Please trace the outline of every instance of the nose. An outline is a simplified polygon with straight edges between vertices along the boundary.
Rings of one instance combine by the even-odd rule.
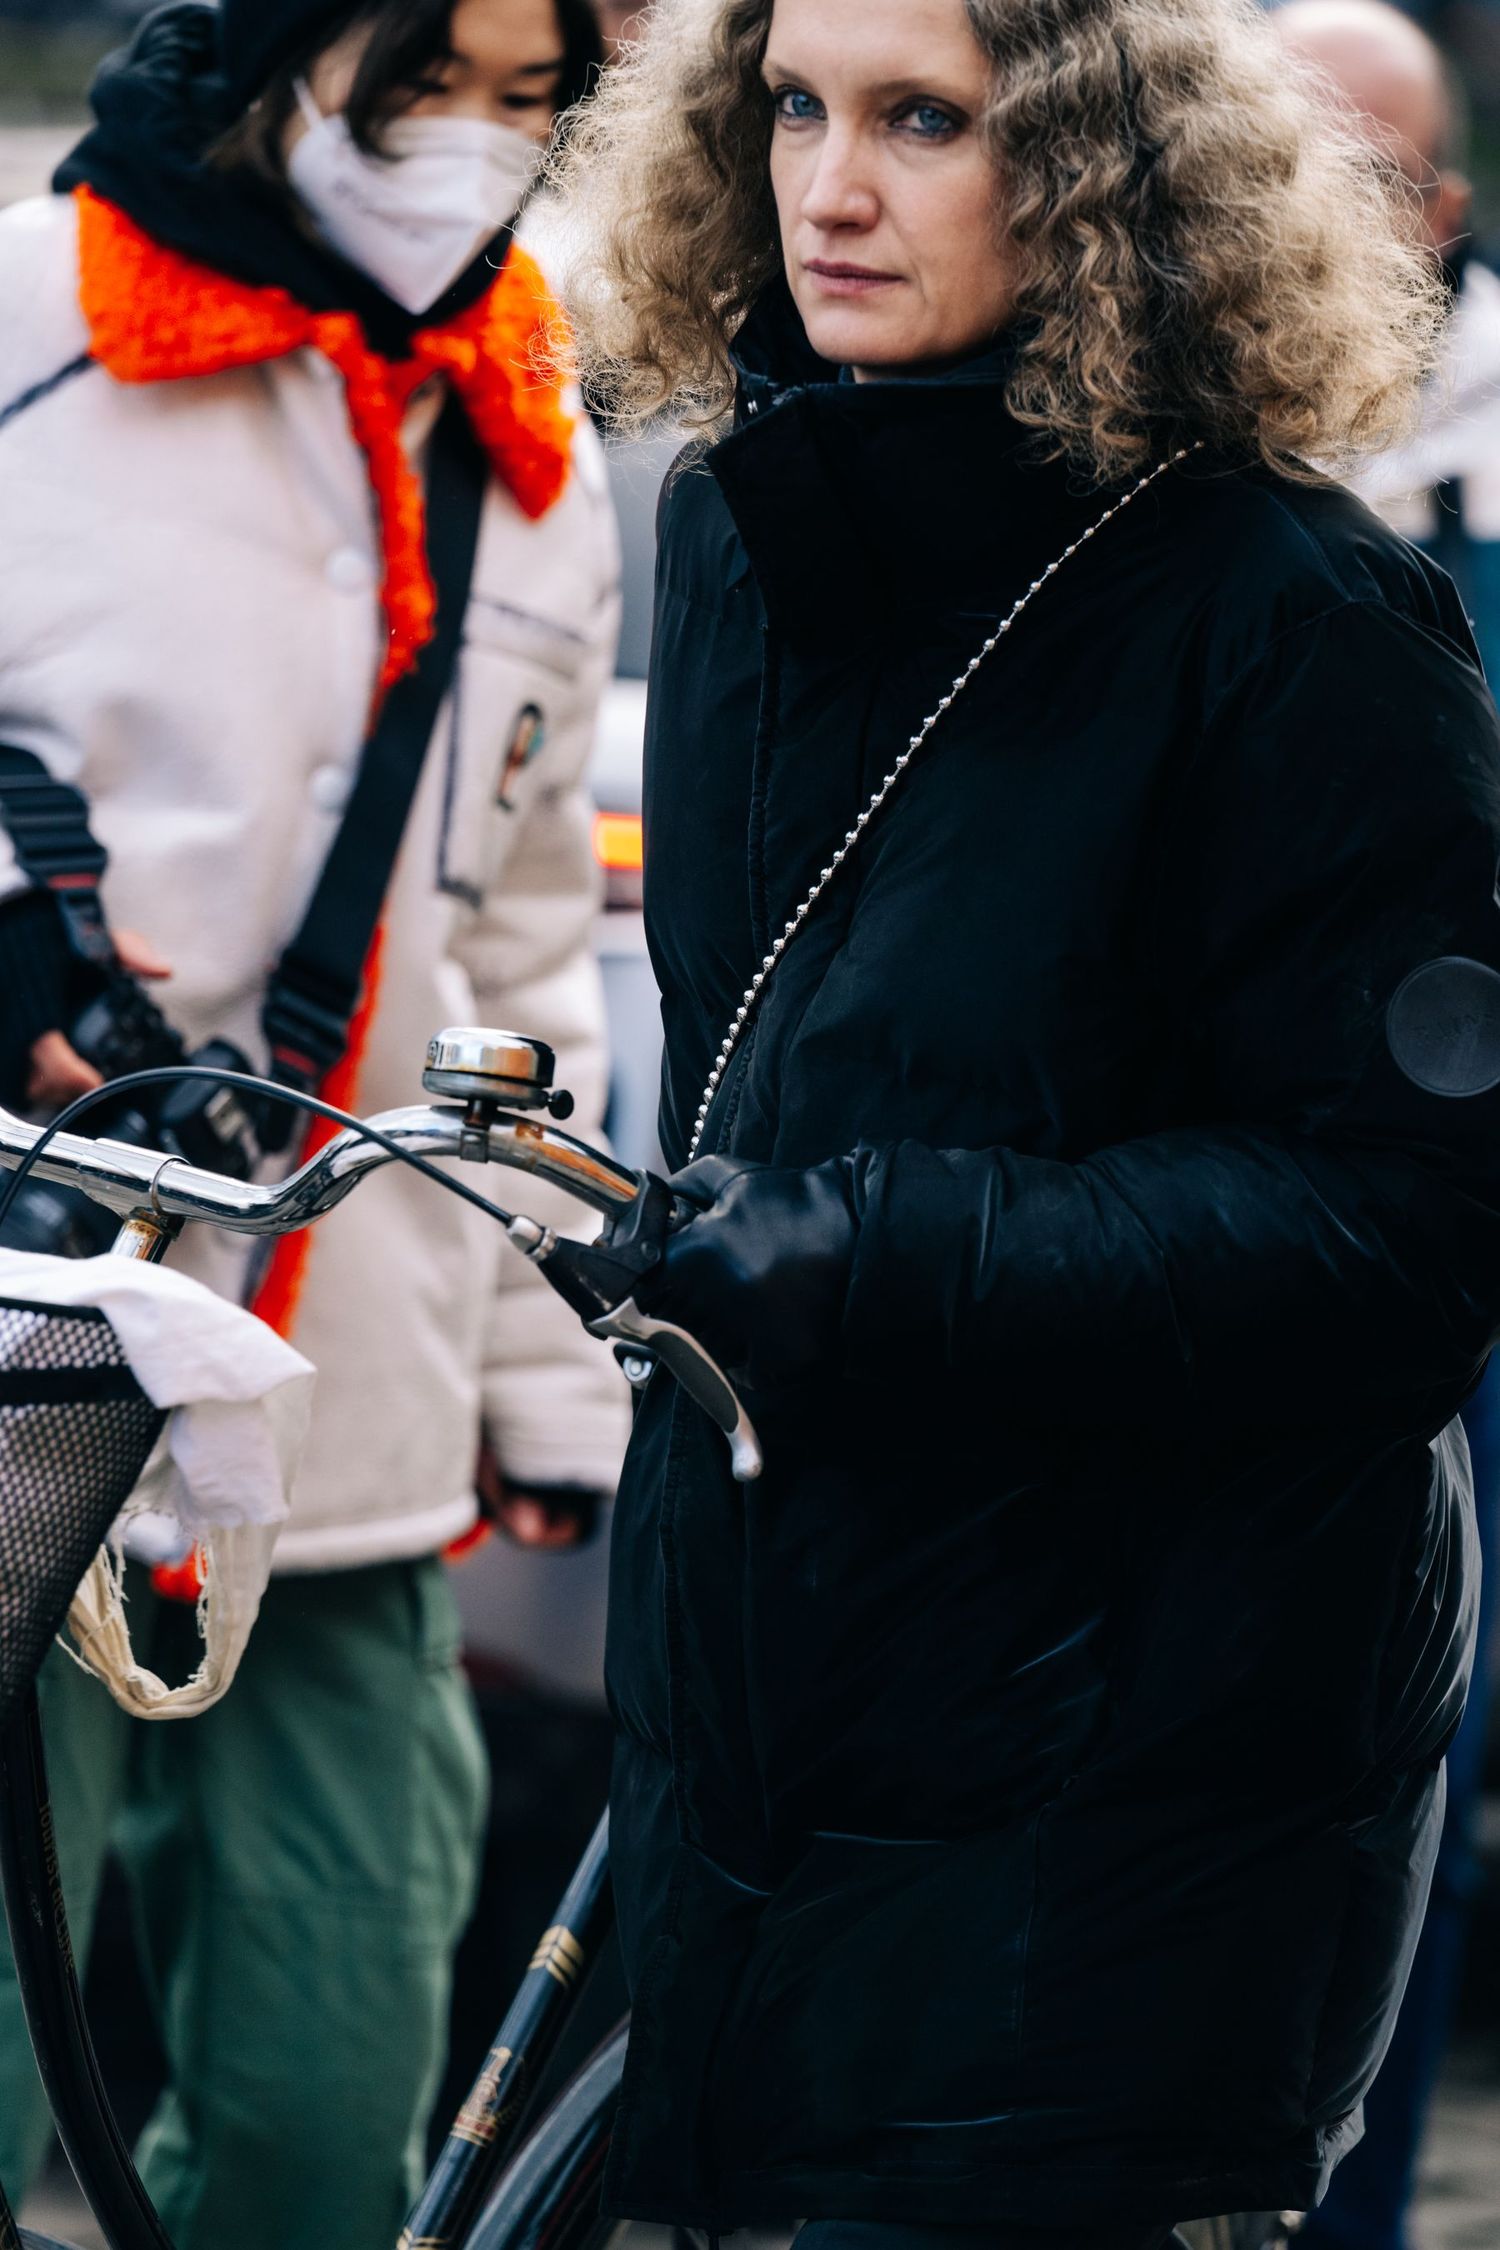
[[[859,135],[832,126],[821,138],[814,167],[806,183],[801,215],[806,224],[820,231],[869,230],[879,217],[879,201],[869,180]]]

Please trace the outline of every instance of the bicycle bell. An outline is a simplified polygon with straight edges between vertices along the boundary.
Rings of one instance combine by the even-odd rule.
[[[458,1026],[442,1031],[430,1041],[422,1082],[425,1091],[440,1099],[516,1111],[546,1110],[559,1120],[569,1117],[575,1105],[569,1092],[554,1089],[555,1053],[549,1045],[505,1030]]]

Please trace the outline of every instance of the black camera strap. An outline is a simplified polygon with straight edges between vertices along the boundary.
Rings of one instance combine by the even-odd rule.
[[[99,885],[109,858],[88,827],[88,802],[76,787],[56,780],[38,756],[11,745],[0,744],[0,823],[8,830],[19,868],[31,884],[55,897],[68,940],[77,956],[104,975],[116,966],[116,957],[99,896]]]
[[[427,509],[428,560],[437,596],[436,630],[414,669],[391,689],[367,742],[343,821],[302,923],[270,979],[262,1020],[278,1081],[313,1092],[344,1054],[360,996],[364,970],[441,708],[455,672],[477,553],[490,467],[457,397],[446,405],[435,430],[429,454]]]

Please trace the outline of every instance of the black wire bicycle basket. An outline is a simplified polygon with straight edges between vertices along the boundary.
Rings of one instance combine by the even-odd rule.
[[[133,1377],[115,1333],[101,1313],[0,1301],[0,1729],[12,1718],[32,1684],[90,1564],[141,1476],[164,1419]]]

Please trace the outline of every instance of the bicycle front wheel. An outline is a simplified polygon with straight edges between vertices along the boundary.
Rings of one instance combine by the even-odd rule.
[[[613,2228],[599,2213],[600,2186],[618,2104],[629,2026],[622,2025],[568,2084],[505,2169],[467,2243],[466,2250],[598,2250]]]

